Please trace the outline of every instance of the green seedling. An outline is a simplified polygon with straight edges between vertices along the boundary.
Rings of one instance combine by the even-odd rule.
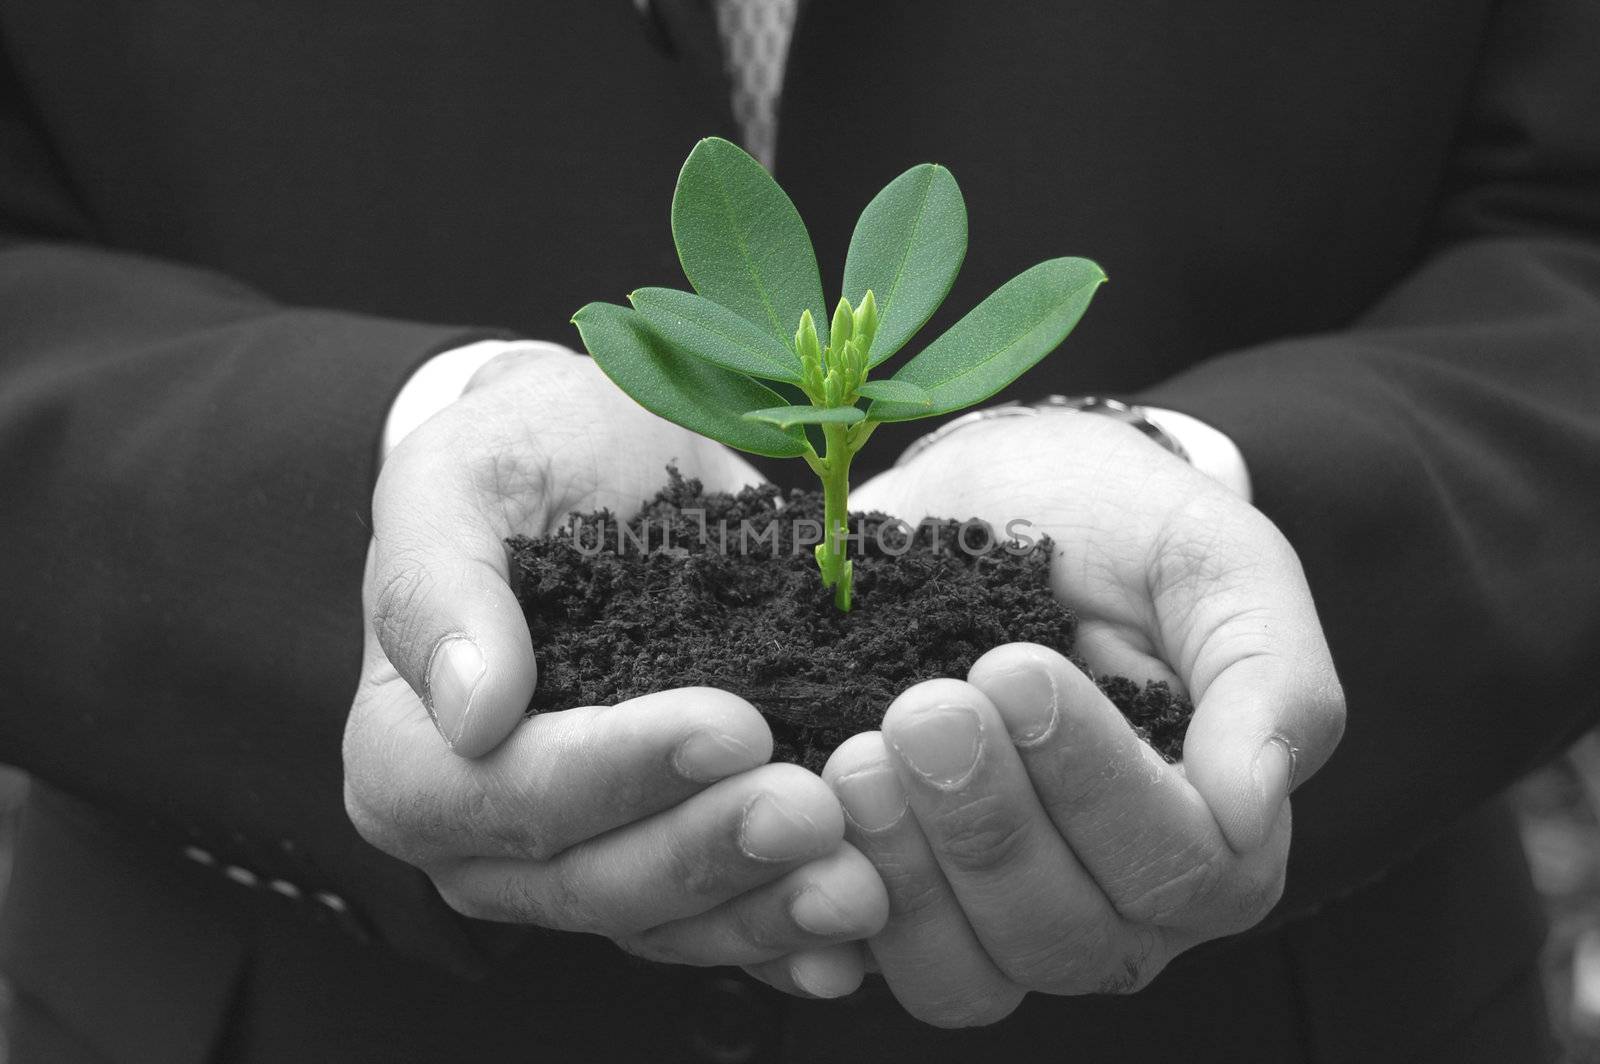
[[[823,541],[814,548],[822,579],[841,611],[851,607],[852,567],[846,547],[850,463],[879,424],[946,415],[992,397],[1058,346],[1082,316],[1105,274],[1085,258],[1057,258],[1036,265],[1002,286],[888,377],[871,376],[919,330],[948,295],[967,249],[967,216],[962,194],[947,168],[924,163],[901,174],[873,198],[861,215],[849,244],[841,297],[827,315],[817,260],[809,234],[792,201],[759,163],[726,139],[699,141],[682,167],[671,207],[672,230],[681,264],[694,292],[645,287],[629,295],[631,307],[591,302],[572,318],[590,354],[609,378],[643,407],[688,429],[737,449],[763,456],[803,458],[821,480],[825,505]]]

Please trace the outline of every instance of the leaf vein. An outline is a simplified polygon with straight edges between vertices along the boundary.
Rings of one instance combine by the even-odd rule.
[[[1002,357],[1010,350],[1031,339],[1049,325],[1059,309],[1052,307],[1047,309],[1029,324],[1024,331],[1016,335],[1005,345],[991,352],[985,358],[958,368],[948,376],[938,378],[923,387],[941,388],[978,372]]]
[[[753,279],[756,290],[768,315],[770,323],[779,336],[783,336],[783,325],[779,318],[776,308],[772,305],[764,278],[755,263],[746,239],[746,229],[741,225],[742,217],[736,209],[731,193],[725,182],[720,166],[716,173],[716,185],[727,209],[725,213],[730,219],[730,229],[734,234],[741,259]]]
[[[899,262],[888,295],[880,302],[886,317],[900,286],[908,262],[916,243],[916,239],[925,215],[937,171],[936,167],[929,171],[923,194],[910,233]]]

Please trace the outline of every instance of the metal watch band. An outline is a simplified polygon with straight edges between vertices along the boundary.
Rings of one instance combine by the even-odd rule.
[[[1191,458],[1179,441],[1163,428],[1150,420],[1143,407],[1104,397],[1051,395],[1031,403],[1006,403],[973,411],[949,421],[911,443],[895,461],[896,466],[904,465],[928,448],[951,434],[980,421],[1061,411],[1096,414],[1111,417],[1138,430],[1167,451],[1189,463]]]

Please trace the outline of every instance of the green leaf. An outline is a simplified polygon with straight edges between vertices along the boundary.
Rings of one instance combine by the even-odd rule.
[[[967,216],[963,197],[953,176],[943,166],[924,164],[904,172],[881,191],[867,206],[857,223],[849,247],[843,282],[843,294],[858,305],[869,288],[877,301],[878,326],[869,356],[869,366],[876,366],[899,350],[933,313],[948,294],[963,261],[967,245]]]
[[[862,410],[853,406],[827,407],[803,406],[785,406],[749,411],[743,415],[745,419],[781,426],[785,428],[804,424],[852,424],[862,421],[866,416]]]
[[[610,379],[639,404],[658,415],[692,431],[746,452],[773,457],[798,457],[810,450],[802,431],[780,429],[766,423],[747,420],[741,415],[782,401],[781,395],[749,378],[674,351],[633,309],[604,303],[592,303],[579,310],[572,319],[591,355]]]
[[[867,414],[872,421],[900,421],[943,414],[975,404],[995,394],[1057,347],[1078,322],[1105,276],[1097,264],[1081,258],[1060,258],[1041,263],[1006,283],[901,368],[892,379],[922,385],[932,396],[932,406],[920,407],[892,400],[875,400]]]
[[[910,382],[891,378],[865,382],[856,389],[858,395],[865,398],[890,402],[913,404],[923,407],[932,406],[932,397],[926,389]]]
[[[797,384],[802,382],[801,360],[783,343],[766,331],[723,306],[696,294],[664,288],[643,288],[629,295],[630,301],[655,332],[680,352],[746,375]]]
[[[672,204],[672,231],[684,272],[697,292],[767,330],[788,347],[802,312],[808,309],[823,331],[828,320],[815,253],[808,233],[794,205],[759,162],[725,139],[707,138],[697,144],[682,167]]]

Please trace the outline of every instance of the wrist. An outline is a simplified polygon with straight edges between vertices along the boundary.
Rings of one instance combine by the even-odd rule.
[[[1150,423],[1156,426],[1178,443],[1194,468],[1222,484],[1247,502],[1252,500],[1252,489],[1249,471],[1242,453],[1229,436],[1214,427],[1190,415],[1164,408],[1143,406],[1139,408]]]
[[[567,349],[547,342],[528,340],[491,340],[476,342],[441,352],[422,364],[403,385],[387,415],[381,437],[380,458],[385,459],[402,440],[420,425],[461,396],[472,379],[486,364],[503,355],[515,352]]]
[[[1050,396],[1031,404],[1009,403],[975,410],[947,422],[911,444],[895,463],[902,466],[937,442],[976,423],[1001,418],[1029,416],[1053,412],[1066,412],[1108,417],[1129,426],[1249,502],[1252,496],[1249,474],[1241,451],[1223,432],[1187,414],[1096,397]]]

